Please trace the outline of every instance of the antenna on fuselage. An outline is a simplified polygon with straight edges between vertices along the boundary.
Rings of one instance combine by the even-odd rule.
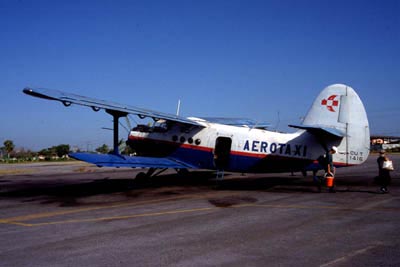
[[[179,98],[177,106],[176,116],[179,116],[180,111],[180,107],[181,101]]]

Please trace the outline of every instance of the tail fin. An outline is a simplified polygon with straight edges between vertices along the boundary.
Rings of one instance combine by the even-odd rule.
[[[316,98],[301,125],[291,125],[296,128],[304,129],[315,135],[326,148],[334,145],[338,147],[339,153],[334,159],[337,162],[343,163],[346,165],[353,165],[360,164],[366,160],[369,154],[370,137],[368,120],[364,106],[361,100],[355,91],[351,87],[341,84],[336,84],[326,87]]]

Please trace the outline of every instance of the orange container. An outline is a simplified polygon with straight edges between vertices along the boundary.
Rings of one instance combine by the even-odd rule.
[[[327,176],[326,179],[326,186],[329,188],[333,187],[334,183],[334,177],[332,176]]]

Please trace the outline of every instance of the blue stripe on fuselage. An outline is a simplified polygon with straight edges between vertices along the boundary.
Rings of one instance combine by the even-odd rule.
[[[229,165],[226,171],[239,172],[279,172],[300,171],[313,162],[310,160],[298,158],[291,158],[278,155],[266,155],[260,158],[260,154],[255,154],[253,155],[248,153],[244,154],[239,154],[231,153],[230,158]],[[212,151],[199,150],[194,148],[181,147],[169,156],[173,158],[204,169],[215,169],[214,158]]]

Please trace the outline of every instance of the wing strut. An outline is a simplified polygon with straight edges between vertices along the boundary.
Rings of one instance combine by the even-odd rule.
[[[119,118],[121,117],[125,117],[129,114],[128,113],[114,110],[106,109],[106,112],[111,115],[113,116],[113,154],[118,155],[119,155]]]

